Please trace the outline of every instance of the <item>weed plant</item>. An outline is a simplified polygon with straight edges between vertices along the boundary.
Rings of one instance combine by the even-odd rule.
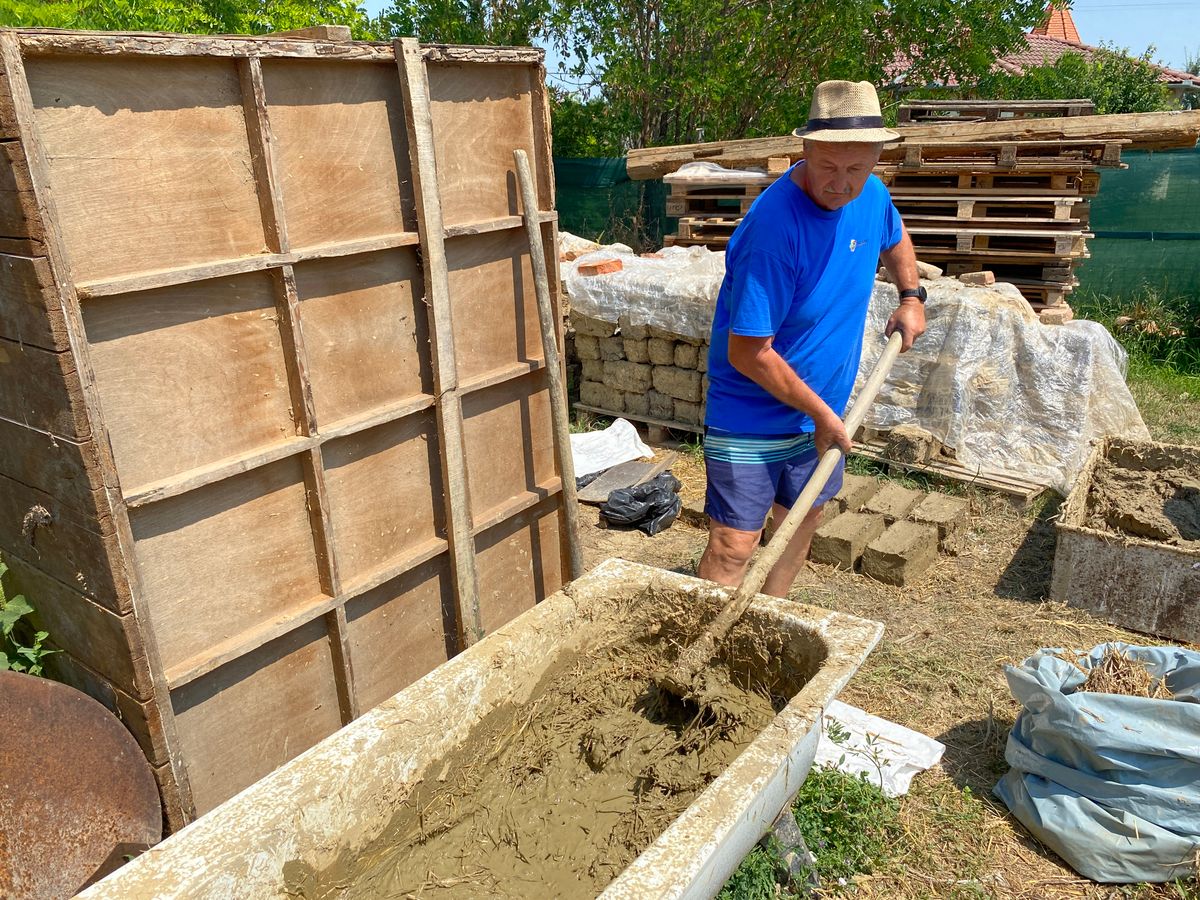
[[[8,571],[7,565],[0,561],[0,670],[8,670],[38,676],[43,675],[43,662],[45,658],[60,651],[47,648],[43,645],[49,636],[48,632],[35,629],[28,620],[35,610],[21,593],[9,597],[4,585],[4,577]]]

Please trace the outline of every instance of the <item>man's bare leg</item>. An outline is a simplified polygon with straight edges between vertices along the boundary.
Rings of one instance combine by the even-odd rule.
[[[709,541],[698,566],[699,577],[724,585],[733,586],[740,584],[752,555],[759,542],[761,531],[742,531],[709,519]]]
[[[823,504],[814,507],[803,520],[781,557],[768,575],[761,592],[773,596],[786,598],[789,591],[797,576],[807,560],[812,538],[820,522]],[[787,509],[776,503],[773,507],[774,523],[781,523],[788,513]]]

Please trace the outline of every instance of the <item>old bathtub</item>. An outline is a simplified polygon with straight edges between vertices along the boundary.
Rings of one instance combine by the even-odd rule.
[[[317,871],[376,839],[414,786],[438,770],[438,760],[463,741],[488,712],[528,697],[534,683],[558,655],[585,639],[589,623],[603,617],[607,606],[653,586],[656,592],[693,604],[718,604],[727,594],[705,581],[619,560],[610,560],[81,894],[87,900],[133,900],[137,898],[273,898],[287,896],[284,868],[299,861]],[[881,636],[882,624],[762,595],[747,611],[745,621],[783,636],[783,663],[796,671],[799,690],[748,747],[603,891],[604,898],[707,897],[714,895],[804,781],[815,755],[821,713],[856,671]]]

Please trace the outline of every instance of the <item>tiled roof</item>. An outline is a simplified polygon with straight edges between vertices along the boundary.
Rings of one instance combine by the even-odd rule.
[[[1069,9],[1051,6],[1047,12],[1047,17],[1044,23],[1032,30],[1033,34],[1045,35],[1076,43],[1081,43],[1081,38],[1075,25]]]
[[[1051,65],[1066,53],[1079,53],[1090,58],[1098,49],[1082,43],[1077,40],[1068,40],[1035,31],[1026,35],[1026,46],[996,61],[997,68],[1019,75],[1028,68],[1044,65]],[[1200,82],[1200,76],[1193,75],[1177,70],[1155,65],[1159,73],[1159,81],[1166,83],[1173,83],[1193,81]]]

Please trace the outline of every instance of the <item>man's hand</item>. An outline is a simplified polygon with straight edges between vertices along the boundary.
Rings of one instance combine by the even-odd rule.
[[[815,426],[814,441],[819,456],[823,456],[826,451],[832,447],[840,447],[843,452],[847,454],[851,451],[851,442],[843,422],[827,405],[823,414],[813,417]]]
[[[920,337],[926,330],[925,314],[924,305],[916,298],[902,300],[889,319],[884,334],[889,337],[899,328],[902,336],[901,353],[909,350],[916,339]]]

